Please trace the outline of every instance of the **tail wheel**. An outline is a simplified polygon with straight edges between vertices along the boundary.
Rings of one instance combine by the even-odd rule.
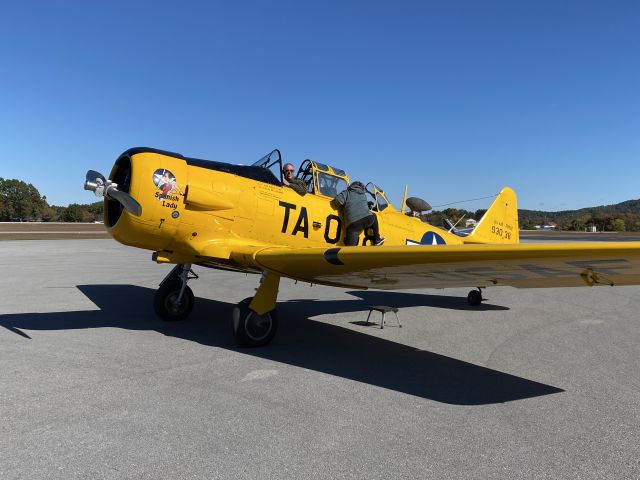
[[[467,299],[469,305],[473,306],[477,306],[481,304],[482,298],[482,294],[480,290],[473,290],[469,292]]]
[[[182,282],[178,280],[166,282],[156,290],[153,301],[155,313],[163,320],[168,321],[177,321],[186,319],[193,309],[194,303],[194,295],[190,287],[186,285],[181,299],[179,303],[177,302],[182,286]]]
[[[247,298],[239,303],[234,309],[232,319],[233,334],[236,341],[240,346],[253,347],[267,345],[274,338],[277,328],[277,315],[275,310],[259,315],[248,307],[253,298]]]

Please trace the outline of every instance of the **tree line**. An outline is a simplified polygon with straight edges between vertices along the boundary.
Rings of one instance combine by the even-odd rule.
[[[640,200],[632,200],[613,205],[587,208],[578,210],[551,212],[518,209],[519,227],[524,230],[533,230],[538,226],[547,225],[551,223],[556,224],[556,230],[575,231],[585,231],[593,226],[598,231],[640,231]],[[445,217],[455,224],[459,221],[458,228],[464,228],[466,219],[480,220],[486,209],[477,210],[472,212],[461,209],[450,208],[442,211],[431,211],[420,216],[423,220],[437,226],[443,226]]]
[[[39,191],[32,185],[16,179],[5,179],[0,177],[0,221],[33,221],[56,222],[86,222],[103,221],[103,202],[101,201],[91,204],[70,204],[68,207],[49,205],[45,196],[40,195]]]
[[[41,196],[36,187],[16,179],[4,179],[0,177],[0,221],[86,222],[103,221],[103,202],[99,201],[91,204],[71,204],[66,207],[49,205],[45,196]],[[550,212],[531,210],[518,210],[520,229],[533,229],[537,226],[554,222],[558,230],[583,231],[594,225],[598,231],[640,231],[640,199],[626,201],[619,204],[564,211]],[[479,220],[487,209],[481,209],[473,212],[462,209],[450,208],[440,211],[431,211],[420,216],[422,220],[437,226],[443,226],[445,218],[464,229],[466,219]]]

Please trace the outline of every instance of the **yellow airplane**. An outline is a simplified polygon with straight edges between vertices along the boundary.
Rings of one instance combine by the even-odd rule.
[[[404,197],[400,210],[395,209],[378,186],[367,184],[371,210],[377,217],[382,235],[386,237],[385,246],[373,246],[370,233],[361,234],[359,246],[344,246],[345,227],[340,211],[332,206],[331,200],[351,183],[346,171],[306,159],[296,175],[306,184],[308,193],[302,195],[282,183],[282,155],[276,149],[251,165],[237,165],[185,157],[179,154],[148,148],[131,148],[118,157],[108,179],[96,171],[88,171],[84,188],[104,197],[104,222],[110,234],[120,243],[153,251],[154,262],[176,264],[154,294],[154,310],[164,320],[182,320],[190,314],[195,300],[187,281],[198,277],[190,269],[194,265],[241,272],[262,273],[263,277],[255,296],[239,303],[233,311],[232,325],[236,341],[243,346],[263,346],[271,341],[277,329],[276,300],[281,276],[307,282],[346,288],[404,289],[421,288],[473,287],[467,298],[469,305],[478,305],[482,300],[481,288],[503,284],[520,288],[640,284],[640,242],[611,243],[519,244],[516,192],[505,186],[474,229],[463,234],[453,228],[443,229],[423,222],[412,213],[430,208],[422,199]]]

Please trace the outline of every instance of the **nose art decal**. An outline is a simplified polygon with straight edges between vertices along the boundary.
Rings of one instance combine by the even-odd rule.
[[[177,182],[176,178],[171,171],[162,168],[156,170],[153,174],[153,179],[154,185],[158,188],[158,192],[156,192],[156,198],[159,200],[164,200],[173,194],[183,194]]]

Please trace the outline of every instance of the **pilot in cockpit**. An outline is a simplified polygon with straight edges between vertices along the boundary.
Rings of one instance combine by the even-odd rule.
[[[306,184],[302,180],[295,177],[294,174],[295,169],[292,163],[286,163],[283,167],[282,174],[283,172],[283,184],[291,188],[299,194],[304,195],[307,193],[307,188]]]

